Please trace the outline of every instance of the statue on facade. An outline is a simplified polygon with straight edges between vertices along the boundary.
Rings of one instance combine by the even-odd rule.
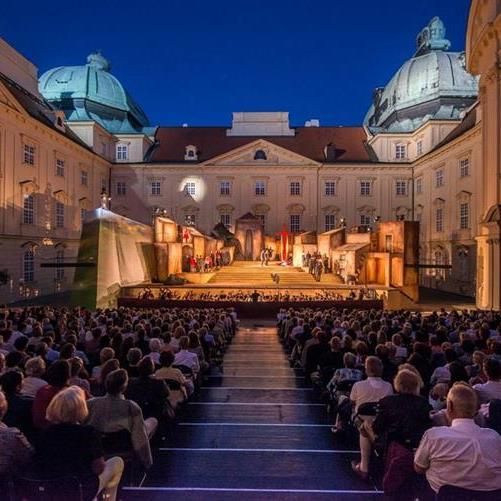
[[[108,206],[110,199],[111,201],[111,197],[109,197],[105,188],[103,188],[100,196],[101,208],[104,209],[108,209]]]

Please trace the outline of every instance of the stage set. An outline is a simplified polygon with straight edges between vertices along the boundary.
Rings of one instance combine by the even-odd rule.
[[[404,221],[379,222],[374,231],[357,228],[350,231],[343,227],[319,234],[312,232],[292,234],[285,230],[274,236],[264,235],[260,219],[249,213],[237,220],[233,234],[219,223],[209,236],[193,227],[179,224],[160,213],[154,215],[151,227],[114,213],[102,206],[88,214],[83,227],[74,286],[74,303],[94,308],[121,305],[171,304],[180,302],[234,303],[274,303],[280,305],[308,302],[326,304],[373,301],[390,308],[408,307],[418,300],[418,245],[419,223]]]

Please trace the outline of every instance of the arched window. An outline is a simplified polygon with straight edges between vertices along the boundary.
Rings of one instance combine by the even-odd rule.
[[[34,262],[34,251],[31,249],[26,249],[23,255],[23,276],[24,282],[34,282],[34,273],[35,269]]]
[[[266,151],[260,150],[255,151],[254,160],[267,160],[267,156],[265,152]]]
[[[445,250],[441,248],[436,248],[433,255],[434,264],[438,266],[445,265],[447,264],[447,256]],[[435,268],[435,277],[440,280],[446,280],[446,270],[443,268]]]
[[[184,159],[189,161],[193,161],[198,160],[198,151],[196,146],[192,145],[189,145],[185,147],[185,155]]]

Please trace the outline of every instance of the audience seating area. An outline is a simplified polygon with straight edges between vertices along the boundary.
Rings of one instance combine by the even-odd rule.
[[[219,490],[218,499],[234,499],[240,488],[242,499],[311,499],[312,495],[334,499],[375,499],[384,495],[387,500],[501,500],[501,315],[492,312],[466,311],[423,313],[401,311],[312,308],[280,309],[275,326],[240,325],[232,308],[121,308],[95,311],[46,307],[0,310],[0,491],[6,499],[91,500],[98,494],[102,499],[174,499],[185,488],[183,499],[201,499]],[[320,444],[319,451],[313,450],[311,444]]]

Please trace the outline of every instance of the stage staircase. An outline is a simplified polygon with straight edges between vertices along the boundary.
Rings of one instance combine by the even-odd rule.
[[[260,262],[236,261],[230,266],[224,267],[220,270],[209,280],[208,284],[213,285],[237,287],[277,287],[277,283],[273,281],[272,274],[279,275],[280,279],[279,284],[280,288],[286,287],[299,288],[305,286],[310,287],[321,287],[339,284],[339,278],[331,274],[323,274],[320,283],[315,281],[314,277],[300,267],[286,266],[282,266],[276,262],[272,262],[267,266],[261,266]]]

